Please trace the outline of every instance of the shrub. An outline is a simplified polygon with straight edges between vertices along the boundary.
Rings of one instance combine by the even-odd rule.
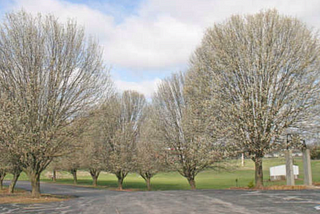
[[[310,156],[312,160],[320,160],[320,145],[312,145],[314,146],[310,147]]]
[[[251,189],[255,187],[253,180],[249,182],[247,186],[249,186],[247,187]]]

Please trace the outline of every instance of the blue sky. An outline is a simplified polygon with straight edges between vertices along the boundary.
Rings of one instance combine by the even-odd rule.
[[[206,28],[224,20],[234,14],[256,13],[262,9],[275,8],[282,13],[298,17],[309,25],[320,29],[320,0],[218,0],[0,0],[0,15],[15,10],[23,8],[30,13],[53,13],[62,21],[72,17],[86,28],[87,33],[97,38],[104,49],[104,60],[107,66],[110,66],[114,81],[119,90],[133,89],[143,93],[150,98],[160,80],[175,72],[187,69],[188,61],[192,53],[199,44]]]

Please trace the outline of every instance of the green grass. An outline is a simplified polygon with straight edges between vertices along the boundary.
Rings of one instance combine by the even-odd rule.
[[[254,163],[250,160],[246,160],[244,168],[240,166],[240,161],[233,160],[228,162],[229,167],[223,170],[222,169],[218,170],[209,169],[198,174],[196,178],[197,189],[224,189],[236,186],[236,178],[238,181],[238,187],[246,187],[250,181],[254,181]],[[165,173],[160,173],[154,176],[151,181],[153,191],[154,190],[171,190],[182,189],[180,190],[190,189],[189,185],[186,179],[176,172],[167,172]],[[273,182],[269,181],[269,167],[278,165],[285,164],[285,158],[268,158],[263,159],[264,181],[265,186],[278,185],[285,185],[286,181],[281,181]],[[145,182],[137,173],[131,173],[124,179],[124,189],[133,189],[146,190]],[[99,176],[98,183],[99,188],[117,188],[117,179],[113,174],[103,173]],[[313,182],[320,182],[320,160],[310,162],[312,163]],[[299,178],[296,182],[296,185],[303,185],[303,174],[302,159],[299,157],[294,157],[294,164],[299,165]],[[78,176],[78,184],[83,185],[92,185],[92,180],[89,174],[81,172]],[[60,172],[63,178],[57,180],[58,183],[73,184],[72,176],[66,172]],[[19,180],[29,180],[23,172]],[[43,175],[40,180],[50,182],[51,180]],[[11,179],[10,174],[5,179]]]

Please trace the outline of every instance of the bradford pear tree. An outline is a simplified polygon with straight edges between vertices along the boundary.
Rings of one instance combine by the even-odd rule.
[[[0,190],[4,189],[3,188],[3,181],[8,171],[7,164],[7,157],[3,156],[6,154],[2,152],[4,151],[1,151],[0,156]]]
[[[134,171],[135,162],[136,144],[139,137],[140,127],[144,117],[143,111],[147,102],[143,94],[133,91],[126,91],[122,93],[121,97],[116,96],[106,105],[103,118],[105,118],[103,127],[104,131],[104,141],[107,147],[107,154],[106,158],[107,170],[116,175],[119,189],[122,189],[123,181],[130,171]]]
[[[157,137],[158,130],[156,125],[154,115],[155,117],[155,111],[154,106],[150,105],[145,108],[145,118],[142,122],[140,132],[140,136],[137,142],[136,149],[136,169],[142,178],[146,181],[147,189],[151,191],[151,178],[155,175],[160,171],[165,168],[165,151],[162,144]]]
[[[14,193],[14,190],[19,177],[20,177],[21,171],[22,173],[22,168],[20,163],[18,157],[14,156],[16,157],[11,157],[8,166],[9,167],[8,171],[11,175],[12,173],[12,178],[8,189],[8,193],[10,194]]]
[[[0,189],[4,188],[3,187],[3,183],[4,177],[8,174],[12,174],[12,178],[8,189],[8,193],[10,194],[14,193],[14,189],[17,181],[22,171],[21,164],[17,155],[12,155],[8,150],[6,147],[1,147],[2,144],[0,142],[0,152],[1,150],[0,157]]]
[[[88,122],[86,123],[86,127],[84,132],[82,135],[81,140],[82,148],[81,153],[86,155],[84,157],[82,154],[80,165],[84,168],[88,169],[91,176],[93,180],[93,186],[97,186],[97,181],[101,171],[105,169],[105,158],[107,154],[105,146],[103,141],[103,137],[101,125],[101,120],[102,120],[100,107],[97,107],[94,111],[90,112]]]
[[[0,80],[2,96],[6,96],[7,101],[12,104],[12,124],[18,124],[19,130],[19,135],[11,140],[2,141],[12,154],[18,155],[22,168],[30,179],[32,187],[32,197],[40,197],[40,174],[48,165],[54,157],[61,156],[73,148],[68,139],[70,135],[68,128],[78,116],[80,112],[84,111],[95,103],[102,95],[103,86],[108,79],[101,58],[102,53],[98,44],[92,39],[86,39],[83,28],[77,26],[74,21],[69,21],[64,24],[60,23],[53,15],[35,16],[22,11],[7,14],[0,26]],[[10,128],[0,127],[5,136],[10,136]],[[11,126],[9,122],[0,126]]]
[[[237,146],[239,152],[248,152],[255,164],[255,182],[257,188],[263,186],[263,178],[262,159],[266,153],[272,150],[279,142],[279,138],[291,127],[299,128],[299,125],[306,124],[317,114],[316,108],[319,104],[320,83],[319,79],[320,65],[320,49],[318,37],[306,24],[295,18],[281,15],[275,10],[266,10],[253,15],[234,15],[223,23],[217,24],[207,30],[200,46],[196,51],[192,61],[194,81],[199,90],[204,90],[211,99],[210,104],[214,109],[212,116],[219,122],[217,123],[220,136]]]
[[[167,163],[174,169],[187,179],[192,190],[196,188],[195,178],[198,173],[211,166],[222,158],[222,154],[216,141],[214,133],[214,127],[211,120],[202,113],[202,106],[197,102],[193,102],[192,95],[186,85],[186,78],[184,74],[179,73],[177,74],[173,74],[172,77],[166,79],[159,85],[158,90],[153,99],[153,103],[156,107],[156,121],[158,124],[158,138],[163,144],[163,149],[167,149]]]
[[[61,171],[66,171],[70,173],[72,175],[74,184],[77,184],[77,170],[82,166],[81,163],[82,163],[84,158],[83,156],[84,152],[82,148],[83,147],[79,148],[81,144],[80,145],[80,141],[79,140],[78,145],[75,146],[73,151],[69,151],[68,154],[66,154],[53,160],[48,167],[47,170],[50,169],[52,172],[52,181],[56,183],[58,172]],[[74,138],[78,140],[80,138]]]
[[[62,169],[68,171],[72,175],[74,184],[77,184],[78,180],[77,177],[77,173],[78,169],[83,165],[81,165],[83,158],[83,151],[80,149],[76,149],[76,150],[61,158],[62,164]]]
[[[5,175],[9,173],[13,175],[11,182],[8,189],[8,193],[14,193],[14,188],[22,170],[20,159],[20,156],[17,154],[12,152],[8,147],[8,143],[14,142],[16,140],[21,139],[21,129],[19,121],[20,121],[16,114],[14,115],[16,109],[12,102],[8,98],[4,92],[0,90],[0,124],[1,122],[0,131],[1,135],[0,140],[0,185],[2,188],[2,183]]]
[[[72,150],[68,149],[68,151],[62,156],[56,157],[50,164],[47,169],[48,171],[48,169],[52,171],[52,177],[53,182],[56,182],[57,176],[57,172],[60,170],[68,171],[72,174],[74,182],[74,184],[77,184],[77,171],[80,167],[83,159],[83,143],[81,140],[83,134],[85,129],[88,125],[88,120],[89,120],[87,115],[83,115],[76,120],[68,127],[69,131],[69,132],[73,134],[69,136],[68,140],[70,144],[71,146],[72,144]]]

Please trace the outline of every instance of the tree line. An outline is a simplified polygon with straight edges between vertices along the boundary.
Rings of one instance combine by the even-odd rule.
[[[150,190],[150,180],[157,172],[165,170],[175,170],[187,179],[192,189],[196,188],[195,178],[198,173],[210,167],[216,167],[216,163],[240,153],[246,153],[255,163],[255,187],[263,187],[262,157],[270,151],[288,146],[283,136],[294,131],[302,135],[317,127],[319,96],[320,49],[318,35],[304,23],[297,19],[279,14],[276,10],[266,10],[253,15],[235,15],[225,21],[207,29],[200,45],[191,56],[187,71],[172,74],[160,83],[150,102],[146,101],[144,95],[134,91],[118,92],[114,87],[108,71],[102,60],[102,50],[95,39],[86,37],[83,29],[71,20],[62,25],[53,15],[41,16],[33,16],[23,11],[7,14],[0,27],[0,176],[1,185],[6,172],[14,173],[11,192],[19,175],[23,170],[28,176],[32,186],[32,196],[40,197],[40,175],[50,164],[54,167],[66,169],[71,172],[76,183],[76,173],[78,169],[86,169],[90,172],[95,186],[101,170],[111,172],[117,177],[120,190],[128,172],[138,172],[145,180]]]

